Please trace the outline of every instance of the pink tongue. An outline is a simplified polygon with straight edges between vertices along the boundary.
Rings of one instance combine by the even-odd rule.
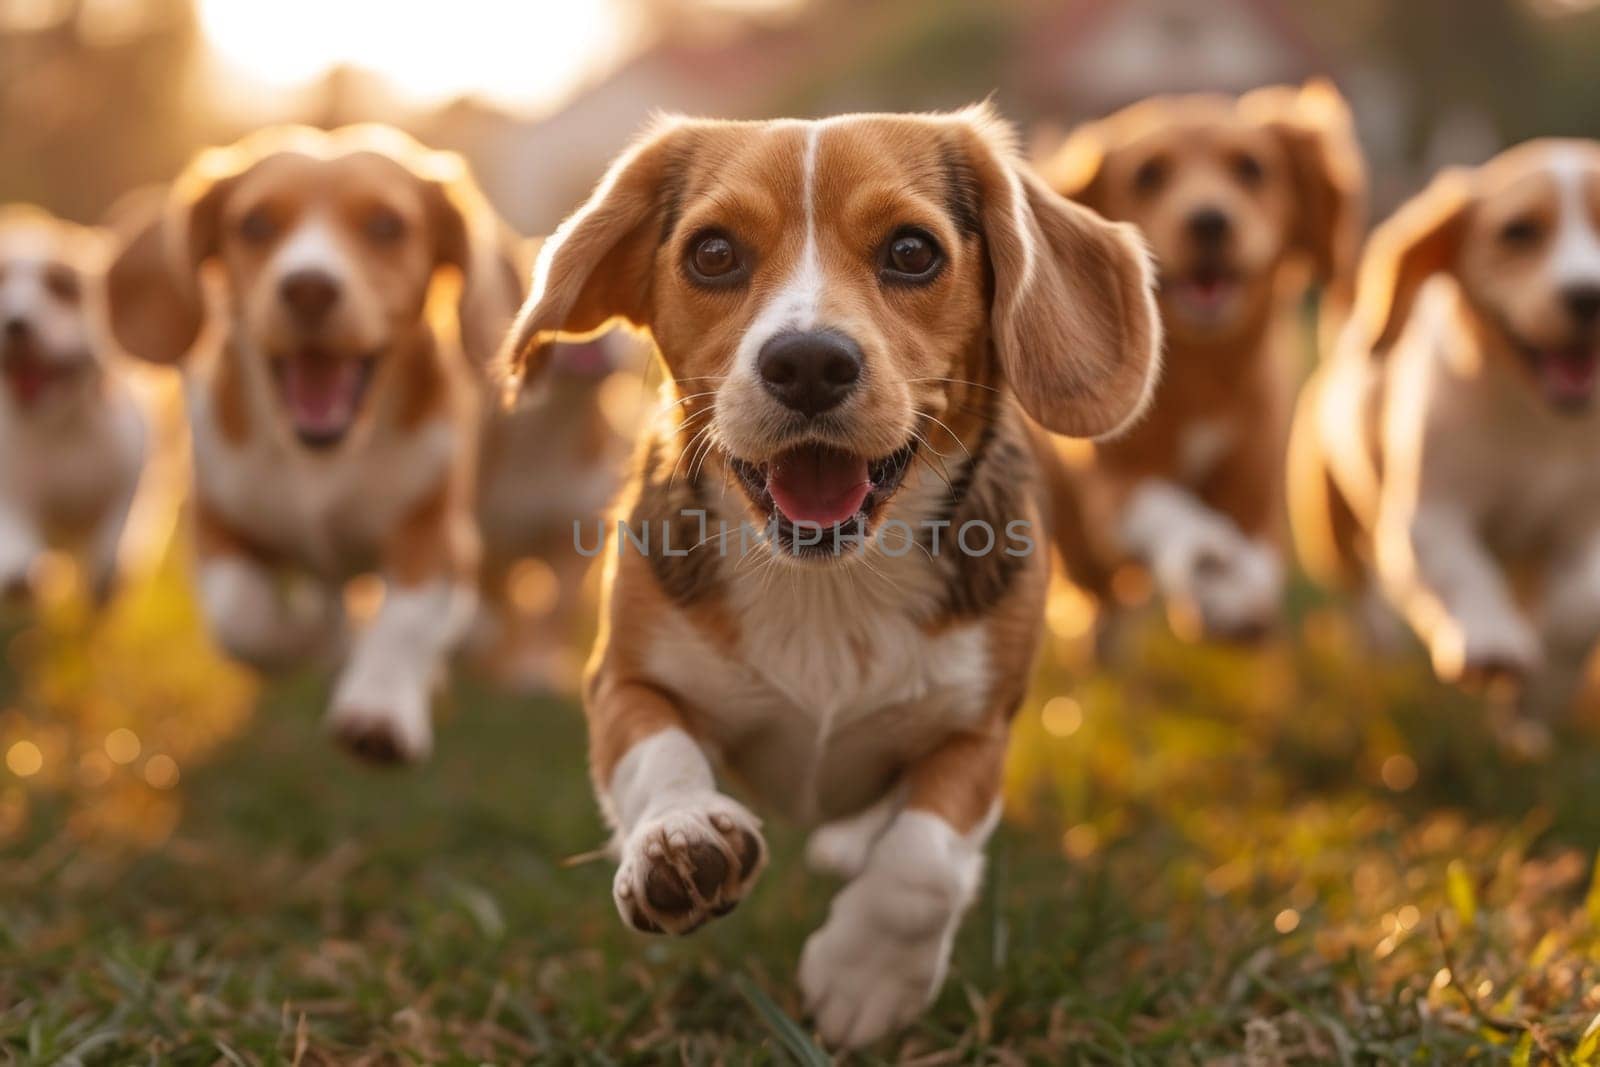
[[[304,431],[323,432],[343,429],[354,415],[355,398],[360,378],[360,368],[354,361],[313,357],[293,357],[286,361],[284,381],[286,399],[296,426]]]
[[[7,363],[7,375],[18,403],[23,407],[31,407],[43,390],[47,380],[47,372],[31,360],[14,360]]]
[[[784,454],[773,461],[769,472],[768,489],[781,512],[792,522],[804,522],[826,527],[847,520],[859,510],[871,487],[866,460],[850,454],[819,446],[807,446]]]
[[[1597,360],[1592,354],[1582,351],[1552,353],[1546,360],[1547,375],[1560,390],[1571,393],[1582,393],[1592,388],[1596,376]]]

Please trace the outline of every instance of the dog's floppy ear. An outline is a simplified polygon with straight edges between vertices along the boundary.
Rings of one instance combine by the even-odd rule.
[[[1102,211],[1103,175],[1107,149],[1107,134],[1103,122],[1089,122],[1076,127],[1067,137],[1040,165],[1039,170],[1046,183],[1060,195]]]
[[[1161,333],[1153,292],[1153,266],[1142,241],[1133,227],[1108,222],[1090,210],[1060,197],[1017,160],[1008,128],[986,108],[962,113],[962,124],[980,199],[979,216],[993,281],[990,321],[994,349],[1001,368],[1027,413],[1048,430],[1076,437],[1096,437],[1116,433],[1137,418],[1148,404],[1159,372]]]
[[[500,218],[472,176],[465,159],[453,151],[429,150],[414,165],[429,191],[429,207],[435,229],[438,262],[455,266],[461,274],[458,318],[462,348],[475,365],[486,366],[496,354],[524,296],[528,270],[522,254],[521,239]]]
[[[108,213],[107,226],[114,236],[115,251],[106,276],[107,313],[113,337],[126,352],[141,359],[164,364],[179,361],[195,343],[203,324],[204,307],[199,280],[200,265],[219,250],[221,206],[228,190],[244,166],[240,152],[232,149],[210,149],[200,155],[168,190],[151,187],[128,194]]]
[[[1387,351],[1402,332],[1422,285],[1433,275],[1454,270],[1471,198],[1469,171],[1455,167],[1439,173],[1425,190],[1409,201],[1373,232],[1358,272],[1354,316],[1369,350],[1377,355]]]
[[[1319,281],[1348,291],[1358,255],[1366,205],[1366,171],[1347,102],[1330,81],[1314,78],[1301,88],[1274,86],[1247,93],[1239,101],[1240,114],[1270,129],[1282,145],[1290,168],[1289,177],[1296,194],[1295,219],[1291,244],[1308,258]]]
[[[542,368],[551,342],[559,335],[582,337],[595,335],[617,319],[637,327],[649,326],[653,261],[674,176],[693,132],[691,123],[666,117],[615,161],[588,200],[545,241],[537,258],[532,287],[500,357],[501,371],[509,387]]]

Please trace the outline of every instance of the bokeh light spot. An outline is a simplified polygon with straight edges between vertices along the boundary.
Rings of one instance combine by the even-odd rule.
[[[178,783],[180,775],[178,765],[171,757],[164,754],[156,754],[148,760],[144,768],[144,776],[147,783],[156,789],[170,789]]]
[[[106,737],[104,744],[106,754],[115,764],[128,765],[138,758],[142,747],[139,737],[130,729],[120,727],[111,731]]]
[[[1083,712],[1080,702],[1069,696],[1058,696],[1048,700],[1041,710],[1041,720],[1044,730],[1053,737],[1066,738],[1076,733],[1083,723]]]
[[[31,741],[21,740],[11,745],[6,754],[6,763],[9,770],[18,777],[26,778],[37,774],[43,767],[43,754],[39,747]]]

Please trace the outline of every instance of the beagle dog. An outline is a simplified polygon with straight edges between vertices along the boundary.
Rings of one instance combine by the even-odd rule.
[[[1556,710],[1574,697],[1586,660],[1600,633],[1600,410],[1595,394],[1600,362],[1600,143],[1578,140],[1536,140],[1511,149],[1475,170],[1447,170],[1375,231],[1361,262],[1355,308],[1331,355],[1304,391],[1297,415],[1291,459],[1294,527],[1302,555],[1313,572],[1331,580],[1373,578],[1383,597],[1421,637],[1441,678],[1453,682],[1521,681],[1529,710]]]
[[[1045,430],[1082,437],[1117,432],[1142,412],[1157,374],[1159,339],[1150,265],[1137,235],[1055,195],[1018,161],[1008,128],[982,107],[941,115],[856,115],[813,121],[664,120],[618,159],[587,203],[546,244],[506,357],[513,371],[535,376],[549,338],[592,333],[618,318],[651,336],[670,380],[659,424],[646,432],[605,564],[602,628],[584,686],[593,782],[615,836],[614,901],[624,921],[642,932],[686,934],[738,904],[766,863],[758,817],[718,786],[718,767],[763,805],[818,829],[809,857],[850,879],[803,952],[798,980],[824,1040],[862,1046],[910,1021],[941,986],[958,922],[979,888],[984,843],[995,823],[1009,719],[1023,697],[1040,632],[1048,576],[1037,469]]]
[[[1164,376],[1147,419],[1116,440],[1064,451],[1063,511],[1077,518],[1062,525],[1060,548],[1073,581],[1101,603],[1112,603],[1112,576],[1129,562],[1146,569],[1181,633],[1224,639],[1252,639],[1269,629],[1278,617],[1284,572],[1278,544],[1282,519],[1282,462],[1299,340],[1283,311],[1296,308],[1311,280],[1345,303],[1363,223],[1365,176],[1348,109],[1333,86],[1315,81],[1302,88],[1272,87],[1233,98],[1204,95],[1153,98],[1076,130],[1042,169],[1055,190],[1112,218],[1138,224],[1160,264],[1160,305],[1167,341]]]
[[[521,301],[514,245],[474,184],[460,156],[429,150],[390,127],[356,126],[329,132],[297,127],[272,128],[199,156],[177,180],[163,206],[122,248],[108,273],[111,320],[116,337],[132,354],[182,368],[193,442],[195,536],[202,610],[216,639],[234,657],[265,668],[344,659],[331,699],[329,726],[355,753],[378,760],[417,760],[431,748],[430,691],[475,611],[480,545],[473,508],[484,377],[481,369]],[[347,659],[342,590],[348,578],[375,571],[383,579],[383,600],[370,624],[352,636]]]
[[[63,550],[77,555],[92,600],[104,604],[115,586],[122,534],[143,466],[147,436],[145,420],[132,393],[111,363],[102,318],[102,288],[109,247],[104,233],[59,219],[37,208],[16,205],[0,208],[0,400],[0,586],[9,596],[27,596],[38,560],[46,550]]]

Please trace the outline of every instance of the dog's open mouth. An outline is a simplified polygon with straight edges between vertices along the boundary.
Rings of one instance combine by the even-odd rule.
[[[275,377],[295,433],[304,444],[314,448],[329,448],[342,440],[356,420],[371,379],[375,362],[375,356],[353,358],[337,356],[318,349],[306,349],[274,361]]]
[[[1240,289],[1240,275],[1232,268],[1219,264],[1202,264],[1182,274],[1169,278],[1164,287],[1185,315],[1199,322],[1211,324],[1222,318],[1231,310],[1233,299]]]
[[[1524,357],[1532,369],[1547,402],[1558,410],[1576,413],[1587,410],[1592,403],[1600,375],[1600,342],[1589,342],[1554,348],[1520,345]]]
[[[6,348],[0,362],[0,369],[17,407],[26,410],[35,406],[47,390],[76,376],[80,368],[75,365],[60,364],[45,358],[37,351],[25,345],[11,345]]]
[[[870,523],[902,483],[916,448],[914,440],[890,455],[874,460],[827,445],[812,442],[789,449],[760,464],[730,456],[730,465],[752,504],[769,518],[769,528],[780,545],[798,555],[842,555],[842,547],[865,537]]]

